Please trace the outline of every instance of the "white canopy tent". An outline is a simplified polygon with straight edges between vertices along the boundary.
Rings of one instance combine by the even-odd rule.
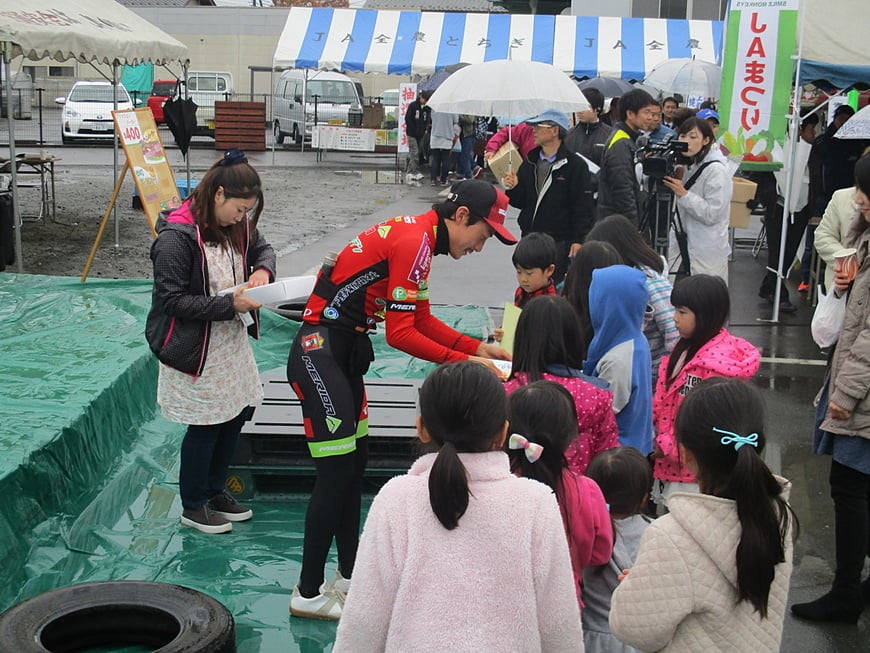
[[[10,61],[19,56],[34,60],[49,58],[56,61],[76,60],[83,63],[112,65],[112,82],[117,85],[117,68],[121,65],[134,65],[146,62],[158,64],[177,62],[187,66],[187,47],[133,12],[112,0],[29,0],[25,3],[20,0],[0,0],[0,51],[3,55],[5,91],[11,97],[10,78]],[[21,250],[21,219],[17,191],[16,166],[11,166],[18,271],[23,273],[23,254]],[[10,160],[15,161],[14,119],[9,117]],[[117,180],[118,153],[116,140],[114,153],[115,175]]]
[[[802,83],[825,79],[838,88],[844,88],[856,82],[870,83],[870,43],[867,38],[867,27],[870,23],[870,3],[851,0],[801,0],[800,10],[804,15],[800,79]]]
[[[799,10],[800,16],[794,90],[792,106],[800,106],[800,84],[823,79],[840,88],[846,88],[858,83],[870,83],[870,46],[864,33],[870,21],[870,3],[850,0],[800,0]],[[798,182],[795,178],[795,156],[800,118],[798,112],[792,111],[789,132],[791,159],[785,162],[786,184],[784,190],[785,197],[792,197],[792,186]],[[786,209],[781,229],[779,258],[777,276],[781,280],[789,262],[784,261],[787,229],[792,216]],[[774,295],[772,322],[779,320],[781,287],[778,282]]]

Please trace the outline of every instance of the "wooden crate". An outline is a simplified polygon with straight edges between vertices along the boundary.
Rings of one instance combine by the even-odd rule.
[[[215,106],[215,148],[221,150],[232,148],[239,148],[249,151],[266,151],[266,108],[263,102],[216,101]]]

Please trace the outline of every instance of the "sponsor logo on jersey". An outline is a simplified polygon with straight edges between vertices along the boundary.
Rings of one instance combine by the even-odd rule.
[[[323,346],[325,341],[318,332],[315,332],[302,338],[302,345],[303,351],[308,352],[321,349]]]
[[[377,232],[382,239],[386,239],[392,227],[388,225],[379,225],[377,228]]]
[[[413,285],[419,287],[419,283],[427,277],[431,263],[432,251],[428,234],[425,233],[411,269],[407,278]]]
[[[325,419],[326,425],[330,433],[334,434],[342,424],[342,420],[336,417],[332,416],[327,416]]]
[[[338,319],[339,315],[339,311],[331,306],[327,306],[323,311],[323,316],[328,319],[333,320]]]
[[[380,277],[379,273],[371,270],[348,282],[338,290],[330,303],[334,307],[339,307],[354,293],[363,288],[377,281]]]
[[[390,302],[387,307],[387,311],[406,312],[411,312],[415,311],[416,307],[416,303]]]
[[[350,241],[349,245],[351,246],[351,251],[355,253],[363,253],[363,247],[362,242],[358,236]]]
[[[392,294],[392,298],[399,301],[404,301],[407,297],[407,292],[404,287],[398,286],[393,289]]]

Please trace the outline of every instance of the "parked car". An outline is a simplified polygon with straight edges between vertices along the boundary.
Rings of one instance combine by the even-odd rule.
[[[114,125],[111,112],[115,107],[113,102],[112,83],[104,81],[76,81],[67,97],[60,97],[55,100],[57,104],[63,105],[62,118],[62,143],[67,144],[76,139],[111,139],[114,135]],[[133,109],[133,103],[125,87],[119,83],[115,89],[115,97],[117,101],[117,109]]]
[[[384,128],[393,129],[397,127],[399,119],[398,116],[400,101],[400,89],[390,89],[382,92],[381,97],[381,101],[384,108]]]
[[[357,126],[362,124],[362,100],[356,83],[344,74],[325,71],[310,71],[305,79],[306,71],[295,69],[283,72],[276,85],[273,97],[273,131],[276,143],[280,144],[284,142],[285,136],[290,135],[296,143],[302,143],[304,126],[304,139],[310,142],[313,124],[339,124]],[[305,88],[305,99],[303,102],[303,88]]]
[[[155,80],[152,87],[151,94],[147,101],[147,105],[151,110],[156,123],[160,124],[165,122],[163,110],[163,106],[165,102],[176,95],[178,87],[178,81],[174,79],[172,80]]]
[[[189,71],[187,80],[189,96],[197,106],[196,117],[197,122],[195,134],[214,136],[215,122],[215,102],[231,100],[234,94],[233,79],[232,74],[228,72],[202,71]],[[182,97],[184,97],[184,91],[180,90]]]

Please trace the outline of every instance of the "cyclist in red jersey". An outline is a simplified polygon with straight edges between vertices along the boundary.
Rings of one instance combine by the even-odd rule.
[[[344,247],[333,264],[323,266],[303,315],[303,322],[289,352],[287,376],[302,405],[305,433],[318,475],[306,515],[301,578],[291,598],[290,613],[302,617],[338,619],[355,561],[359,535],[362,478],[367,459],[368,439],[367,408],[363,378],[374,356],[369,334],[383,321],[387,343],[415,357],[439,363],[473,359],[486,364],[501,375],[489,359],[511,359],[506,350],[459,333],[431,315],[428,284],[432,255],[448,254],[455,259],[481,250],[492,235],[506,244],[516,244],[516,239],[504,226],[508,200],[503,191],[486,181],[470,180],[455,183],[446,199],[422,215],[396,217],[367,229]],[[339,566],[332,585],[324,583],[324,565],[334,537],[338,550]]]

